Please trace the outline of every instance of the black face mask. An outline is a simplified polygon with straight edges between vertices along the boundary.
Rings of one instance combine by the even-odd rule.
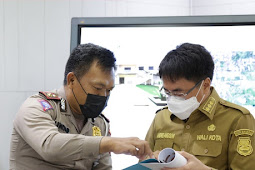
[[[87,95],[87,97],[86,101],[84,105],[80,105],[73,91],[72,89],[72,91],[75,98],[80,107],[82,114],[87,118],[95,118],[99,116],[99,115],[104,109],[107,105],[107,101],[108,103],[109,96],[101,96],[97,95],[89,94],[85,91],[79,81],[78,81],[83,90]]]

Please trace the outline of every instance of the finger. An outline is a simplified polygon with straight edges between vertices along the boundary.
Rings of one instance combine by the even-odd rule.
[[[129,151],[132,156],[136,156],[137,158],[138,154],[138,151],[136,147],[134,146],[132,146]]]
[[[145,154],[150,156],[152,159],[152,157],[155,158],[153,153],[148,143],[149,142],[146,142],[144,148],[145,146],[144,150]]]
[[[158,159],[159,150],[158,152],[158,150],[152,153],[154,158],[157,159]]]
[[[145,153],[145,147],[143,142],[142,144],[136,145],[136,146],[138,153],[138,157],[144,157],[148,154]]]

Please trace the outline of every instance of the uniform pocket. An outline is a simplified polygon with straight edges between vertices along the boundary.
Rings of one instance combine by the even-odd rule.
[[[165,148],[172,148],[173,144],[173,139],[157,139],[156,141],[155,139],[154,151],[159,150],[159,151]]]
[[[191,151],[193,155],[200,156],[205,156],[216,157],[220,155],[222,150],[222,143],[217,142],[213,141],[195,141],[192,147]]]

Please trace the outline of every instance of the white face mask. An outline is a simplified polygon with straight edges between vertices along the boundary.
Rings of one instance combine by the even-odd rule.
[[[182,120],[189,118],[189,117],[193,111],[197,109],[202,101],[205,95],[204,94],[200,102],[197,101],[197,96],[202,86],[203,82],[203,80],[200,86],[199,90],[196,95],[188,99],[184,100],[183,98],[176,96],[168,96],[167,99],[167,103],[169,111],[171,112],[177,117]]]

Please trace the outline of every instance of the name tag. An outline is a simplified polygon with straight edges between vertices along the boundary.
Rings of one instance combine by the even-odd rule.
[[[175,135],[176,134],[170,133],[158,133],[157,136],[157,138],[167,138],[174,139]]]
[[[221,135],[197,135],[197,140],[202,141],[200,140],[204,141],[208,141],[206,140],[211,141],[221,141]]]

